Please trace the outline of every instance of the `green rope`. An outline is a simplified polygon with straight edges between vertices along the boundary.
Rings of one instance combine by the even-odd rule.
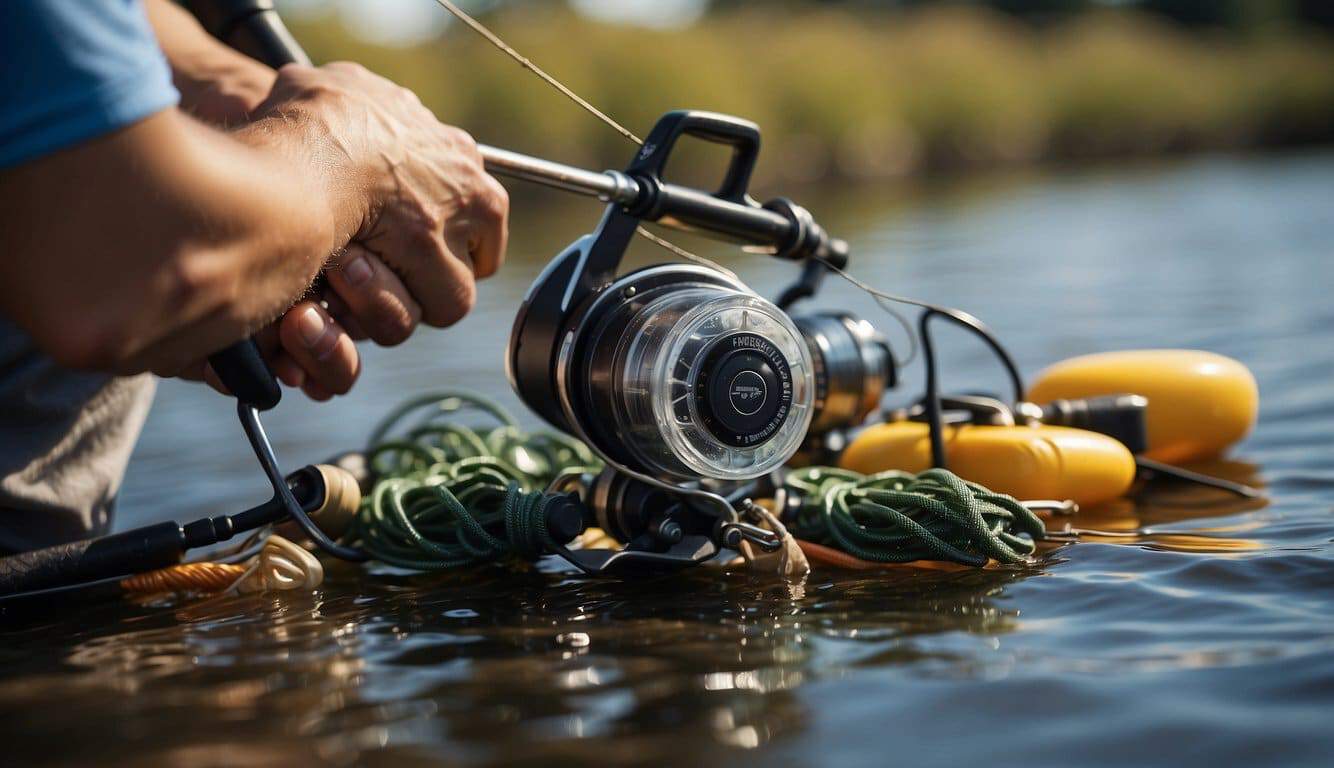
[[[601,465],[585,444],[556,433],[525,433],[500,405],[484,397],[464,392],[445,392],[417,397],[397,407],[372,432],[366,458],[377,479],[373,489],[361,504],[348,537],[376,559],[392,565],[419,570],[439,570],[493,561],[512,556],[533,560],[559,548],[546,528],[547,507],[557,499],[543,493],[548,484],[564,471],[597,472]],[[467,409],[482,411],[502,424],[484,432],[446,420]],[[408,417],[425,411],[425,415],[411,422]],[[402,438],[386,439],[401,432]]]
[[[516,557],[533,560],[558,548],[546,527],[548,505],[556,500],[542,492],[562,472],[598,472],[601,464],[584,443],[554,432],[525,433],[502,407],[485,397],[461,392],[446,392],[414,398],[395,409],[373,431],[366,458],[378,481],[359,509],[349,537],[383,563],[420,570],[446,569]],[[962,480],[946,470],[930,470],[916,475],[894,471],[868,476],[837,468],[813,467],[789,472],[784,486],[802,501],[790,529],[798,537],[834,547],[864,560],[890,564],[930,558],[982,567],[990,558],[1006,564],[1024,562],[1046,531],[1041,520],[1015,499]],[[482,432],[456,422],[463,410],[478,410],[501,424]]]
[[[1039,518],[1015,499],[963,480],[947,470],[931,469],[916,475],[895,470],[867,476],[841,468],[811,467],[790,472],[784,485],[802,500],[792,530],[795,536],[835,547],[861,559],[881,563],[901,563],[924,559],[949,561],[979,567],[991,559],[1008,564],[1023,562],[1035,551],[1035,541],[1043,537],[1046,528]]]

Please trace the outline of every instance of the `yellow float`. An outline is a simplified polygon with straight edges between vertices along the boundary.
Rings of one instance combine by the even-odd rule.
[[[1258,407],[1258,387],[1249,370],[1237,360],[1205,351],[1168,349],[1112,352],[1080,356],[1056,364],[1040,372],[1028,393],[1028,400],[1041,405],[1057,399],[1073,399],[1131,392],[1148,398],[1146,415],[1148,446],[1145,457],[1166,463],[1179,464],[1215,458],[1247,435],[1255,424]]]
[[[1058,363],[1039,373],[1026,398],[1041,406],[1060,400],[1077,400],[1130,393],[1146,398],[1143,437],[1129,441],[1146,446],[1143,457],[1172,465],[1213,459],[1247,435],[1255,423],[1258,407],[1258,390],[1253,376],[1239,361],[1209,352],[1190,350],[1139,350],[1085,355]],[[948,467],[966,479],[1022,499],[1071,499],[1084,506],[1093,506],[1125,495],[1135,480],[1136,458],[1122,442],[1095,431],[1035,423],[1014,425],[958,424],[943,427]],[[839,460],[842,467],[868,474],[891,469],[919,472],[931,466],[929,427],[921,421],[897,421],[868,427],[853,440]]]
[[[1028,426],[969,425],[945,426],[945,442],[949,468],[963,478],[1020,499],[1071,499],[1082,506],[1094,505],[1125,495],[1133,482],[1136,470],[1134,457],[1126,447],[1114,439],[1091,431],[1046,425]],[[928,424],[912,421],[901,421],[870,426],[855,438],[842,455],[839,466],[866,474],[895,469],[918,473],[932,466]]]

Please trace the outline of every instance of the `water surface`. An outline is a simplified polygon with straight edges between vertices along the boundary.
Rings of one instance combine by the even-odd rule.
[[[1172,488],[1075,517],[1073,525],[1101,533],[1047,553],[1029,568],[956,572],[907,569],[866,575],[818,571],[798,584],[735,574],[627,583],[498,570],[410,576],[336,569],[318,594],[83,608],[0,630],[0,728],[9,762],[348,764],[698,764],[725,760],[765,765],[1156,764],[1328,764],[1334,718],[1334,357],[1334,154],[1250,159],[1211,158],[1170,166],[999,179],[895,195],[870,192],[806,198],[828,226],[854,242],[854,272],[886,289],[967,308],[993,325],[1029,374],[1070,354],[1137,347],[1197,347],[1235,356],[1256,372],[1262,399],[1260,426],[1217,471],[1269,488],[1268,506]],[[360,444],[377,418],[403,397],[442,387],[480,388],[519,408],[504,381],[500,359],[515,304],[544,260],[598,218],[592,207],[555,207],[546,198],[518,205],[512,263],[481,289],[479,310],[451,333],[423,332],[399,350],[366,350],[363,380],[352,396],[318,407],[291,396],[267,421],[281,455],[292,467]],[[227,402],[190,384],[164,383],[123,492],[121,526],[235,510],[262,499],[263,487]],[[961,335],[942,328],[947,387],[1000,389],[995,364]],[[773,294],[791,274],[790,266],[714,250],[763,293]],[[821,303],[854,309],[888,328],[872,301],[833,282]],[[920,369],[912,368],[898,398],[918,392]]]

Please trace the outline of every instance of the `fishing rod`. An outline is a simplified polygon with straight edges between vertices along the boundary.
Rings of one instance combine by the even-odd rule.
[[[625,170],[597,172],[479,144],[487,172],[598,198],[608,204],[598,227],[556,256],[534,281],[517,312],[506,357],[506,374],[518,398],[544,420],[588,446],[605,466],[596,477],[580,478],[576,499],[563,498],[556,484],[528,499],[536,514],[581,507],[586,525],[597,525],[627,545],[617,552],[546,547],[588,573],[644,573],[694,565],[745,540],[765,551],[781,545],[775,531],[744,524],[737,513],[745,511],[757,522],[749,496],[782,484],[769,478],[805,447],[822,456],[878,409],[884,392],[897,384],[899,362],[875,328],[845,312],[790,314],[794,303],[815,294],[830,271],[869,293],[894,316],[884,302],[913,304],[924,310],[917,325],[927,374],[922,414],[930,446],[928,467],[946,468],[946,401],[940,395],[929,322],[942,316],[982,339],[1010,377],[1016,410],[1024,404],[1025,388],[1013,358],[986,325],[965,312],[882,292],[847,274],[848,245],[824,232],[807,210],[782,197],[760,205],[747,192],[761,142],[754,122],[710,112],[677,111],[664,114],[643,141],[506,44],[450,0],[435,1],[509,57],[640,147]],[[663,263],[620,275],[620,264],[633,235],[646,235],[641,222],[653,222],[731,239],[803,265],[799,278],[771,303],[723,269]],[[267,0],[195,0],[188,3],[215,37],[273,66],[310,62]],[[733,148],[720,188],[708,192],[665,182],[661,176],[679,139],[687,135]],[[1025,425],[1077,423],[1107,432],[1119,471],[1131,454],[1121,426],[1146,418],[1142,403],[1080,401],[1071,413],[1024,413]],[[700,259],[658,239],[658,243],[695,262]]]
[[[287,499],[278,494],[263,503],[238,513],[204,518],[184,524],[168,521],[91,539],[77,541],[0,558],[0,599],[121,577],[176,565],[188,550],[214,545],[246,532],[292,520]],[[327,528],[334,531],[354,513],[360,498],[355,479],[343,469],[328,465],[308,465],[279,480],[291,502],[299,507],[305,517],[317,519]]]

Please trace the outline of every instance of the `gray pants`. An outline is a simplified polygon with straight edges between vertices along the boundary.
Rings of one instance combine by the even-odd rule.
[[[22,551],[106,532],[110,528],[115,499],[131,454],[152,401],[156,381],[148,374],[127,378],[63,369],[33,347],[27,337],[7,322],[0,319],[0,552]]]

